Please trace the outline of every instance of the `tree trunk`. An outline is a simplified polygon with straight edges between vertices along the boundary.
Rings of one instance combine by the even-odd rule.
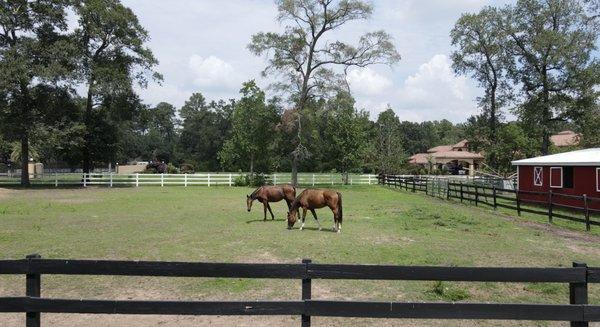
[[[29,171],[28,172],[29,158],[29,139],[27,133],[24,133],[21,138],[21,186],[30,186]]]
[[[292,154],[293,158],[292,159],[292,169],[291,184],[296,187],[298,186],[298,155],[296,154]]]
[[[254,177],[254,154],[252,154],[250,160],[250,176]]]
[[[91,172],[92,166],[91,152],[90,149],[92,145],[91,143],[92,134],[90,130],[91,126],[92,117],[93,101],[93,94],[91,88],[93,81],[90,81],[87,97],[86,104],[85,114],[84,119],[84,123],[86,128],[84,148],[83,151],[83,173],[88,174]]]

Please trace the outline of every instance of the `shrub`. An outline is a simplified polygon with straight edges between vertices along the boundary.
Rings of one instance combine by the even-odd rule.
[[[249,174],[242,174],[235,178],[234,181],[234,185],[237,186],[250,186],[257,187],[262,186],[267,184],[267,179],[265,175],[261,173],[257,173],[253,175],[253,176]]]
[[[167,173],[168,169],[168,167],[165,163],[159,162],[154,162],[149,164],[148,164],[145,169],[142,173],[147,174],[160,174]]]
[[[178,174],[180,170],[171,163],[169,163],[166,169],[168,174]]]
[[[193,164],[187,163],[185,163],[181,165],[180,169],[181,173],[187,174],[191,174],[195,173],[195,168]]]
[[[243,175],[238,175],[234,180],[234,185],[237,186],[248,186],[249,184],[249,182],[247,176],[242,174]]]

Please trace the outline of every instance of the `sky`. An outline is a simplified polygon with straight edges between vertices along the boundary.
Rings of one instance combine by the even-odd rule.
[[[419,121],[448,119],[453,122],[462,122],[479,111],[475,101],[482,91],[468,76],[455,76],[451,66],[450,55],[453,49],[450,43],[449,32],[462,13],[478,11],[486,5],[501,6],[512,1],[500,0],[375,0],[373,16],[367,21],[349,23],[333,37],[351,42],[356,41],[364,33],[382,29],[392,35],[396,47],[403,59],[392,67],[380,65],[350,70],[348,80],[358,108],[367,110],[373,119],[389,106],[395,111],[401,120]],[[123,0],[124,4],[134,11],[151,36],[149,45],[160,62],[157,70],[165,77],[161,85],[154,83],[139,92],[143,100],[151,106],[164,101],[179,107],[195,92],[201,92],[208,100],[238,98],[242,82],[254,79],[264,89],[274,80],[260,75],[266,64],[266,58],[254,56],[247,48],[252,35],[262,31],[282,31],[276,20],[277,10],[273,0],[229,0],[225,1],[203,0]]]

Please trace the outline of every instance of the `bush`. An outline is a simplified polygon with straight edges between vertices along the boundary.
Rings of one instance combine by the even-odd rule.
[[[142,173],[145,174],[160,174],[167,173],[168,171],[168,167],[165,163],[159,162],[154,162],[149,164],[148,164],[145,169]]]
[[[267,184],[267,179],[265,175],[261,173],[257,173],[253,175],[253,176],[249,174],[244,174],[240,175],[234,179],[234,185],[237,186],[250,186],[257,187],[262,186]]]
[[[167,166],[167,170],[166,168],[168,174],[177,174],[179,173],[179,169],[176,167],[171,163],[170,162]]]
[[[187,163],[185,163],[181,165],[180,169],[181,173],[186,174],[191,174],[195,173],[195,168],[193,164]]]
[[[7,173],[8,171],[8,166],[4,163],[0,163],[0,173]]]

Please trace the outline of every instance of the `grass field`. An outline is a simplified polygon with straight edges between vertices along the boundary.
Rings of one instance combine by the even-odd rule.
[[[0,189],[0,259],[17,259],[31,253],[39,253],[46,258],[112,259],[184,261],[297,263],[304,257],[319,263],[344,263],[422,265],[562,267],[571,265],[572,261],[582,261],[600,267],[600,237],[596,234],[548,225],[532,220],[523,220],[474,207],[376,186],[339,188],[344,196],[344,228],[341,234],[317,230],[315,221],[308,214],[306,231],[286,230],[284,202],[272,205],[277,220],[262,222],[262,205],[255,205],[251,213],[246,212],[245,195],[252,190],[244,188],[168,187],[12,190]],[[301,282],[273,280],[162,278],[80,277],[43,276],[43,295],[66,298],[169,299],[299,299]],[[568,303],[568,285],[559,284],[526,284],[342,281],[315,281],[312,298],[369,300]],[[105,326],[188,325],[201,324],[250,326],[264,324],[277,325],[298,324],[298,317],[252,318],[201,318],[145,317],[129,321],[127,317],[107,317],[101,320],[86,316],[46,315],[52,325],[94,325]],[[350,320],[316,318],[315,325],[499,325],[548,325],[544,323],[511,322],[413,321]],[[0,276],[0,296],[19,296],[24,294],[24,278]],[[317,212],[324,227],[330,228],[334,223],[329,209]],[[590,303],[600,304],[600,286],[590,287]],[[21,316],[0,314],[0,321],[21,325]]]

